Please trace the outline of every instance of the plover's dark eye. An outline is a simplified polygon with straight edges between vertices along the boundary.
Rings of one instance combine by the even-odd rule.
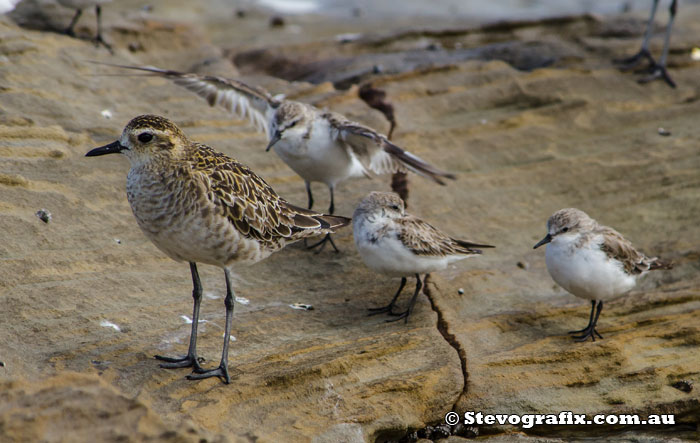
[[[286,127],[290,128],[295,126],[298,122],[298,120],[292,122]]]
[[[569,228],[568,227],[564,227],[562,230],[562,232],[568,232]]]
[[[144,132],[138,135],[138,140],[143,143],[147,143],[153,139],[153,135],[152,134],[147,132]]]
[[[401,208],[397,205],[391,205],[391,207],[390,205],[391,209],[395,210],[399,210]]]

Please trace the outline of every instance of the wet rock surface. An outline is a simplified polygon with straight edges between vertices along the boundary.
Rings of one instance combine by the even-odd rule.
[[[156,2],[148,12],[127,1],[105,12],[106,37],[115,49],[115,56],[89,42],[38,29],[20,28],[11,17],[0,17],[0,260],[0,290],[5,308],[0,313],[1,434],[13,441],[44,440],[124,439],[166,441],[389,441],[409,438],[560,440],[573,437],[696,439],[700,410],[698,389],[686,389],[700,378],[700,198],[700,134],[697,129],[700,66],[688,56],[700,32],[698,7],[688,7],[674,30],[669,70],[679,85],[674,91],[661,82],[640,86],[634,73],[619,73],[609,60],[638,50],[639,38],[626,30],[644,19],[581,17],[438,31],[393,31],[343,43],[327,38],[279,42],[297,23],[288,17],[280,30],[269,31],[269,18],[252,12],[234,19],[241,29],[205,25],[209,16],[186,2]],[[391,123],[358,96],[365,84],[382,91],[396,118],[393,142],[460,176],[445,188],[409,174],[410,210],[453,235],[496,244],[497,248],[432,276],[407,325],[366,316],[366,308],[387,304],[399,282],[370,273],[355,253],[349,229],[336,236],[341,253],[312,254],[293,245],[252,267],[237,269],[237,295],[250,301],[237,303],[230,354],[231,386],[212,379],[194,383],[184,379],[187,370],[161,370],[152,355],[184,353],[190,328],[191,284],[186,266],[166,258],[138,230],[124,194],[127,160],[117,157],[83,158],[88,149],[114,140],[128,120],[141,113],[158,113],[176,121],[191,137],[246,162],[292,203],[305,203],[304,183],[274,155],[264,152],[266,137],[164,79],[122,76],[86,60],[151,65],[232,76],[338,112],[387,132]],[[629,296],[606,304],[598,326],[604,340],[574,344],[565,332],[585,325],[589,305],[558,288],[546,272],[543,253],[531,247],[544,233],[546,219],[555,209],[579,207],[601,222],[615,227],[643,251],[675,261],[674,270],[649,274]],[[579,428],[494,426],[446,428],[442,419],[450,410],[513,414],[573,412],[590,413],[676,414],[677,426],[663,429],[592,426]],[[218,362],[222,338],[224,278],[219,268],[200,267],[205,294],[198,350],[208,366]],[[390,177],[342,183],[336,194],[337,213],[348,215],[369,190],[390,190]],[[35,216],[37,208],[51,209],[51,224]],[[317,186],[317,206],[326,207],[325,189]],[[314,306],[312,311],[292,309],[294,303]]]

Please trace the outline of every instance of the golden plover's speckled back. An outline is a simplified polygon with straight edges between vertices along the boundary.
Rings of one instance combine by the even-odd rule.
[[[229,271],[235,263],[255,263],[288,244],[307,237],[330,233],[348,224],[350,220],[344,217],[326,215],[293,206],[283,199],[260,177],[239,162],[202,144],[190,141],[176,125],[163,117],[144,114],[130,121],[117,141],[89,151],[87,157],[121,152],[130,160],[131,168],[127,177],[127,196],[140,228],[157,247],[175,260],[189,262],[193,281],[194,310],[188,354],[183,358],[155,357],[166,362],[160,366],[167,368],[194,367],[188,379],[197,379],[219,376],[228,384],[227,356],[233,310],[233,290]],[[225,271],[227,294],[225,299],[226,315],[224,344],[220,366],[207,371],[200,367],[196,353],[197,328],[202,289],[196,266],[198,262],[222,267]]]

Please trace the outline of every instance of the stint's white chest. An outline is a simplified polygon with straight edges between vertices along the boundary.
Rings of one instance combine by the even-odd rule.
[[[555,282],[574,295],[578,297],[590,300],[608,300],[613,299],[627,292],[633,288],[636,282],[635,276],[626,273],[621,263],[608,257],[600,248],[601,239],[594,238],[580,245],[573,239],[556,238],[551,243],[547,244],[545,257],[548,271]]]
[[[322,182],[330,186],[334,185],[350,177],[363,175],[362,166],[357,159],[350,155],[342,140],[334,137],[329,121],[325,118],[317,117],[312,120],[311,127],[305,132],[300,131],[277,142],[273,147],[278,156],[306,181],[313,182]]]
[[[362,218],[353,222],[353,234],[357,250],[367,267],[377,272],[393,276],[410,276],[416,274],[423,274],[439,270],[445,269],[450,261],[449,257],[439,256],[417,255],[405,246],[399,238],[399,232],[391,227],[392,221],[370,220]]]

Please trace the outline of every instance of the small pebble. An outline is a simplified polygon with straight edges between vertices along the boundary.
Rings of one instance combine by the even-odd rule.
[[[101,111],[101,113],[102,117],[106,119],[111,119],[112,117],[112,113],[110,110],[106,109],[105,109]]]
[[[127,47],[130,52],[140,52],[145,50],[145,48],[141,42],[130,42]]]
[[[529,269],[529,263],[520,261],[518,263],[517,261],[517,266],[522,269],[526,270]]]
[[[236,337],[232,335],[230,335],[229,338],[229,340],[234,342],[237,341]],[[225,338],[225,333],[226,332],[222,333],[222,338]]]
[[[683,392],[684,392],[688,393],[692,391],[693,387],[693,382],[689,380],[683,380],[675,383],[671,386],[673,387]]]
[[[249,299],[248,299],[244,297],[235,296],[235,300],[236,302],[244,305],[248,305],[250,303]]]
[[[671,134],[671,132],[664,128],[663,127],[659,127],[658,130],[658,134],[662,136],[670,136]]]
[[[270,19],[270,27],[282,27],[285,25],[285,21],[282,17],[276,16],[275,16]]]
[[[426,426],[426,427],[417,431],[417,434],[419,438],[421,438],[432,439],[434,430],[435,429],[431,426]]]
[[[444,424],[440,424],[434,428],[432,438],[433,436],[433,440],[445,438],[449,437],[451,434],[451,429],[450,425]]]
[[[694,61],[700,61],[700,47],[694,47],[691,51],[691,59]]]
[[[311,311],[309,310],[314,310],[314,307],[312,305],[300,303],[294,303],[289,305],[292,309],[302,310]]]
[[[120,244],[121,244],[121,240],[117,238],[114,238],[115,243]]]
[[[235,13],[237,18],[245,18],[247,14],[246,10],[242,9],[237,9]]]
[[[5,363],[1,361],[0,362],[0,367],[5,367]]]
[[[38,211],[37,211],[35,215],[43,221],[43,222],[48,224],[52,219],[52,216],[50,212],[43,208]]]
[[[458,294],[461,295],[465,294],[464,293],[464,289],[463,288],[459,288],[458,290]]]
[[[478,427],[472,426],[467,426],[459,435],[466,438],[475,438],[479,436],[479,431]]]

